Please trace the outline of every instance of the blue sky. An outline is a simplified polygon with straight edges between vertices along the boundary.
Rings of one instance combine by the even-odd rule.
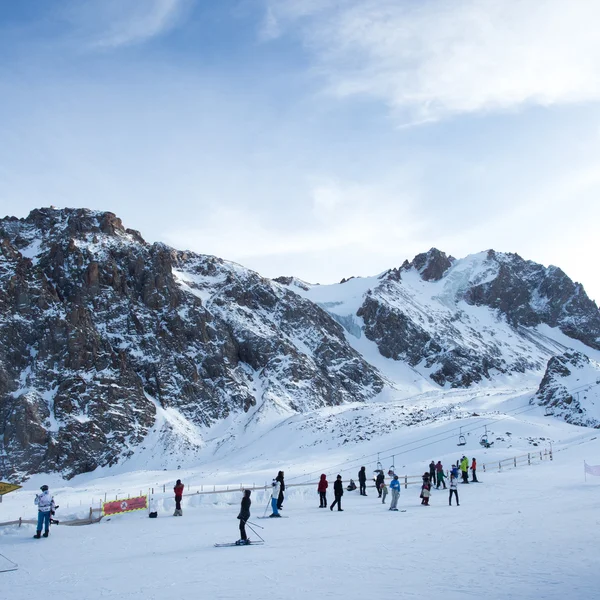
[[[0,3],[0,213],[22,217],[38,206],[82,206],[115,212],[127,226],[139,229],[147,239],[235,260],[268,276],[293,274],[312,282],[332,282],[351,275],[373,275],[434,246],[458,257],[491,248],[562,268],[600,302],[597,271],[600,176],[600,44],[594,25],[600,17],[600,7],[586,0],[544,0],[524,4],[515,0],[223,0],[216,2],[197,0],[26,0]]]

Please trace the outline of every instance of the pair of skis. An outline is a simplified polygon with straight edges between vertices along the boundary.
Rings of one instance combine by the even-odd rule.
[[[240,544],[235,542],[231,543],[218,543],[214,544],[214,547],[233,547],[237,546],[242,547],[247,546],[264,545],[264,541],[251,541],[250,543],[246,544]]]

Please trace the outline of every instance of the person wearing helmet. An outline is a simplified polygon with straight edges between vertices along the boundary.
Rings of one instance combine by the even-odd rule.
[[[33,538],[40,539],[42,536],[42,529],[44,529],[43,537],[49,537],[50,520],[51,514],[56,508],[54,500],[50,493],[47,485],[42,485],[40,489],[41,493],[36,494],[34,503],[38,508],[38,514],[37,531]]]

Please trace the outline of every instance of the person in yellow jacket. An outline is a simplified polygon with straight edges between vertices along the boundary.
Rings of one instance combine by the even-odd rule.
[[[467,456],[463,456],[461,460],[460,467],[460,468],[462,475],[462,483],[469,483],[468,477],[469,463]]]

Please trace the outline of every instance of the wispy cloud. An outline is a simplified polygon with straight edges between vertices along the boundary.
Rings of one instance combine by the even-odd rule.
[[[417,2],[410,0],[268,0],[268,26],[264,27],[270,36],[298,35],[315,60],[315,69],[326,79],[328,92],[340,97],[362,95],[379,99],[412,121],[436,120],[452,114],[508,110],[531,104],[546,105],[582,102],[600,99],[600,37],[590,23],[600,22],[600,4],[584,0],[539,0],[533,3],[514,0],[421,0]]]
[[[70,5],[67,16],[75,28],[77,35],[85,40],[87,46],[96,49],[110,49],[142,43],[168,32],[179,23],[194,0],[92,0],[85,3],[76,2]]]

